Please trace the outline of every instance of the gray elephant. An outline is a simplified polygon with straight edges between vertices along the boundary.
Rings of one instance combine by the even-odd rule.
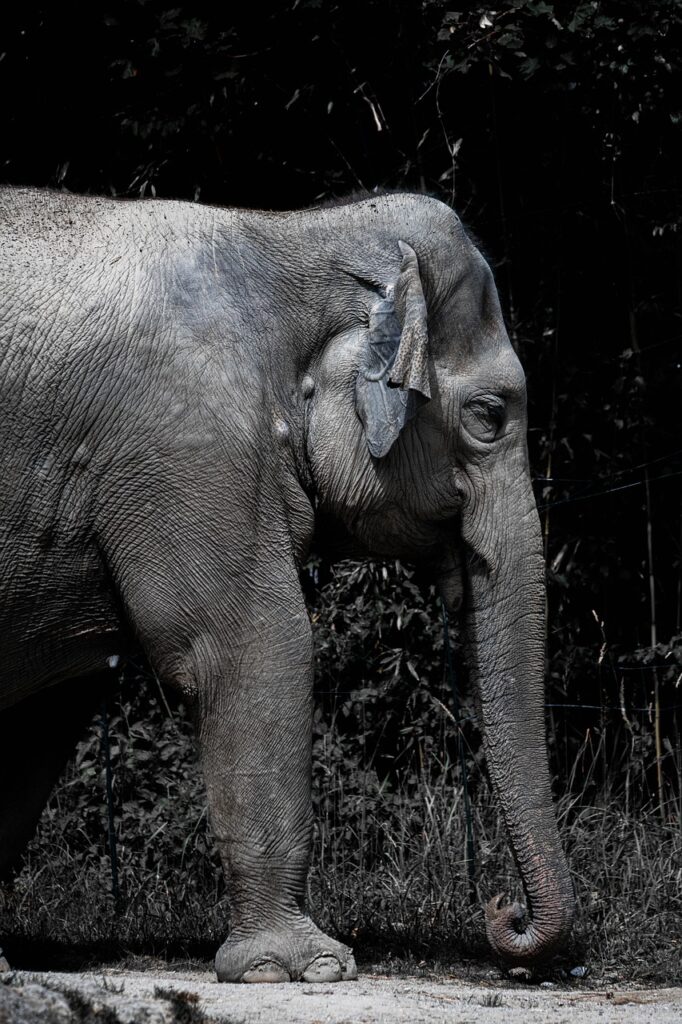
[[[530,916],[498,896],[486,911],[488,937],[498,955],[520,965],[548,956],[567,938],[575,899],[554,819],[545,746],[543,708],[544,574],[541,538],[527,461],[525,381],[505,330],[491,272],[452,210],[428,196],[396,193],[288,214],[222,209],[168,201],[119,201],[11,188],[0,195],[2,230],[0,567],[2,656],[0,670],[0,870],[15,862],[32,833],[47,796],[100,696],[109,658],[141,649],[164,683],[193,705],[212,824],[225,870],[231,905],[231,932],[216,957],[220,981],[340,980],[357,974],[350,950],[319,931],[305,913],[304,894],[311,847],[312,632],[298,579],[317,521],[346,532],[365,553],[429,565],[451,609],[463,602],[471,666],[478,688],[489,769],[527,896]]]

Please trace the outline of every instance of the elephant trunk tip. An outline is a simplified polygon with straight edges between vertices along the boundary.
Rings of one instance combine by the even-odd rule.
[[[509,903],[505,894],[499,894],[489,901],[485,910],[486,933],[489,943],[496,954],[513,965],[526,967],[550,958],[567,940],[573,921],[573,905],[558,909],[541,921],[530,919],[526,908],[518,902]]]

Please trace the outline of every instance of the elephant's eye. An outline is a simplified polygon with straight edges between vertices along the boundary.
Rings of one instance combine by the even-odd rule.
[[[505,417],[505,402],[497,396],[486,396],[474,399],[467,403],[463,411],[465,419],[465,424],[471,433],[478,439],[484,441],[490,441],[494,440],[504,423]]]

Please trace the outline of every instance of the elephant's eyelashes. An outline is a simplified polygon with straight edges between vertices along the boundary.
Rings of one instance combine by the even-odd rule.
[[[504,401],[496,396],[487,396],[472,400],[467,403],[463,410],[463,417],[467,428],[479,441],[490,441],[494,440],[504,423],[506,410]]]

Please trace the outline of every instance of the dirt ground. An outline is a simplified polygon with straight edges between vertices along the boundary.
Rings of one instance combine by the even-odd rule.
[[[251,986],[218,984],[208,970],[162,971],[136,971],[110,968],[82,973],[32,973],[17,971],[3,975],[0,985],[0,1024],[129,1024],[209,1024],[395,1024],[441,1024],[513,1024],[537,1020],[554,1024],[611,1024],[669,1024],[682,1022],[682,988],[615,990],[590,990],[556,986],[486,986],[445,979],[437,980],[364,974],[359,981],[333,985],[293,984]]]

